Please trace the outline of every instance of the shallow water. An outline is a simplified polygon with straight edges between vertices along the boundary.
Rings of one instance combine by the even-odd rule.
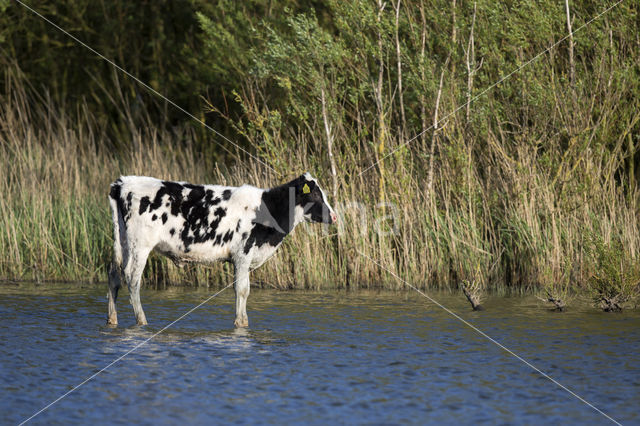
[[[234,330],[233,292],[230,288],[32,419],[33,424],[102,423],[174,424],[179,423],[367,423],[382,424],[433,423],[610,423],[605,417],[418,294],[381,292],[339,293],[252,291],[248,306],[251,329]],[[106,291],[104,286],[0,284],[0,402],[1,422],[11,424],[21,422],[153,334],[214,292],[194,289],[147,290],[141,295],[150,326],[136,327],[125,291],[118,304],[120,328],[106,328]],[[605,314],[586,306],[564,313],[546,312],[534,298],[490,298],[485,312],[473,313],[461,296],[433,292],[433,297],[621,423],[640,423],[640,313]]]

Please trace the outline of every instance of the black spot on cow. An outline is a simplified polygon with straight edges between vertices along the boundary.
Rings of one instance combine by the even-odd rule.
[[[163,187],[157,192],[156,197],[162,197],[166,194],[170,195],[171,213],[184,219],[184,223],[179,233],[180,238],[184,245],[185,252],[190,251],[190,245],[197,243],[202,243],[213,240],[214,244],[221,244],[227,234],[217,234],[217,229],[221,220],[226,214],[226,209],[219,207],[215,209],[213,217],[210,222],[210,214],[215,205],[220,202],[220,198],[214,198],[214,192],[201,185],[185,184],[179,184],[172,182],[163,182]],[[183,196],[183,190],[188,190],[187,194]]]
[[[152,217],[152,221],[158,220],[157,219],[157,215],[154,214]]]
[[[150,206],[150,211],[160,208],[163,202],[163,197],[167,194],[169,197],[169,202],[171,205],[171,213],[176,216],[180,213],[182,198],[182,192],[185,186],[174,182],[163,181],[163,185],[157,192],[153,202]]]
[[[173,216],[178,216],[181,211],[181,206],[183,197],[182,194],[184,188],[181,184],[174,182],[166,181],[162,181],[162,186],[156,194],[154,201],[154,206],[157,204],[156,208],[160,206],[162,200],[165,195],[168,195],[170,207],[171,207],[170,212]]]
[[[234,235],[234,231],[232,230],[227,230],[224,234],[220,234],[216,235],[216,237],[213,243],[215,245],[219,245],[224,244],[228,242],[232,239]]]
[[[248,233],[247,232],[243,232],[241,236],[244,241],[247,237],[248,235]]]
[[[163,213],[161,217],[162,219],[162,223],[165,224],[167,222],[168,218],[168,216],[166,212],[164,213]]]
[[[241,220],[238,220],[235,230],[237,232],[239,231],[241,224]]]
[[[146,197],[141,198],[139,208],[139,215],[142,215],[147,209],[150,204],[150,200],[149,197],[145,196]]]
[[[255,246],[260,247],[266,244],[273,246],[278,246],[283,240],[287,234],[278,231],[272,227],[261,225],[263,224],[256,223],[247,240],[244,247],[244,253],[248,254],[251,249]]]
[[[223,191],[222,198],[226,201],[230,199],[231,195],[231,190],[227,189]]]
[[[289,201],[290,193],[295,193],[295,189],[290,189],[289,183],[266,191],[262,195],[261,204],[257,212],[256,218],[256,222],[265,225],[269,225],[273,226],[275,224],[269,222],[275,221],[279,229],[274,227],[277,231],[288,233],[292,230],[294,219],[293,215],[295,211],[290,211],[289,206]]]
[[[172,237],[175,233],[175,229],[173,228],[171,228],[169,232]]]
[[[133,197],[133,192],[129,192],[127,195],[126,200],[127,201],[126,206],[127,213],[128,215],[131,210],[132,199]]]
[[[121,188],[122,183],[121,179],[117,179],[116,181],[111,184],[109,195],[113,200],[121,200],[121,194],[122,186]]]
[[[125,224],[131,216],[131,208],[133,197],[133,192],[128,192],[126,196],[126,200],[124,199],[123,188],[123,182],[121,178],[119,178],[112,183],[110,188],[109,197],[116,202],[117,209]]]
[[[126,222],[128,215],[128,210],[125,205],[123,201],[121,196],[122,186],[122,182],[120,178],[112,184],[109,193],[109,197],[115,201],[119,213]],[[131,193],[128,194],[131,195]]]

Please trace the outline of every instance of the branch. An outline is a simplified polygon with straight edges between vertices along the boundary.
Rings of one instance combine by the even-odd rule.
[[[336,168],[335,159],[333,155],[333,138],[332,131],[327,112],[326,108],[326,104],[325,93],[324,88],[321,88],[321,99],[322,113],[326,135],[327,141],[327,146],[331,169],[333,188],[333,193],[332,191],[333,198],[331,199],[336,200],[338,180],[337,182],[337,173]]]
[[[404,105],[403,99],[402,78],[402,70],[401,55],[399,33],[399,22],[400,6],[401,0],[398,0],[396,5],[395,14],[395,34],[396,50],[397,62],[398,84],[399,99],[401,116],[402,126],[402,133],[404,133],[406,129],[406,123]]]
[[[555,310],[560,311],[564,311],[566,304],[563,300],[552,295],[549,291],[550,290],[546,290],[547,298],[543,298],[538,296],[535,297],[537,298],[543,302],[547,303],[547,302],[551,303],[555,306]]]
[[[467,299],[471,304],[474,311],[481,311],[485,309],[481,304],[481,298],[479,286],[474,282],[470,284],[462,283],[461,287],[463,292]]]
[[[430,197],[432,196],[433,178],[433,164],[435,149],[436,135],[438,130],[438,118],[439,108],[443,85],[444,78],[444,74],[447,68],[451,55],[449,54],[442,68],[440,78],[439,87],[436,100],[433,122],[433,129],[430,150],[429,163],[429,167],[427,183],[427,190]]]
[[[569,34],[569,54],[570,76],[570,82],[572,94],[572,99],[574,110],[578,109],[577,108],[577,100],[575,84],[575,73],[574,50],[574,43],[572,27],[569,5],[568,0],[565,0],[566,15],[567,21],[567,26]]]

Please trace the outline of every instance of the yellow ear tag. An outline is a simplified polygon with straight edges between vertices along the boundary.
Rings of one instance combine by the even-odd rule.
[[[303,193],[306,194],[310,193],[311,192],[309,187],[305,182],[305,185],[303,187]]]

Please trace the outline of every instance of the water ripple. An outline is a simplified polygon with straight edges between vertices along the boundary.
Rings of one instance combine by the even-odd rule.
[[[324,293],[253,291],[249,301],[250,329],[233,329],[233,291],[223,294],[156,337],[33,420],[43,424],[94,423],[100,424],[251,423],[290,423],[325,424],[329,422],[391,424],[456,423],[526,423],[573,422],[606,423],[606,419],[481,336],[413,293]],[[142,298],[151,326],[136,327],[127,302],[120,302],[120,328],[104,327],[105,307],[104,288],[54,285],[22,287],[0,286],[0,314],[4,321],[0,333],[0,409],[5,415],[1,421],[11,425],[24,419],[124,353],[138,345],[212,293],[200,290],[158,292],[146,290]],[[623,423],[638,423],[637,408],[640,404],[640,315],[636,312],[604,315],[585,306],[563,314],[545,312],[530,298],[490,298],[483,313],[470,313],[462,298],[439,293],[437,298],[496,339]]]

